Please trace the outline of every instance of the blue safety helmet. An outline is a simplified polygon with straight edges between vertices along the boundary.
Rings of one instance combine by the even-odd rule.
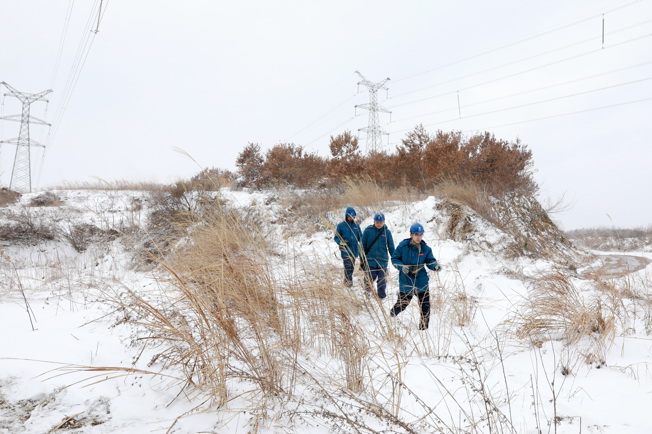
[[[410,228],[410,233],[413,234],[423,234],[424,232],[424,226],[419,223],[413,223]]]
[[[352,207],[347,207],[345,215],[345,217],[350,217],[354,219],[355,219],[357,214],[356,213],[355,209]]]
[[[383,213],[376,213],[374,217],[374,222],[383,222],[385,221],[385,217]]]

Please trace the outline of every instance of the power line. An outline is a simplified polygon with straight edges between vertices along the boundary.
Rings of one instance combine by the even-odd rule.
[[[78,46],[76,54],[67,77],[65,86],[61,96],[59,107],[54,117],[52,131],[49,137],[49,143],[54,140],[62,119],[67,109],[68,105],[80,76],[93,43],[95,35],[91,30],[96,14],[96,10],[99,0],[95,0],[87,21],[82,37]]]
[[[329,85],[325,90],[325,91],[307,102],[298,109],[288,115],[283,119],[277,123],[275,127],[271,130],[278,130],[279,126],[284,125],[291,119],[295,118],[298,113],[303,113],[309,107],[313,105],[322,98],[331,94],[333,89],[338,88],[344,81],[349,79],[349,75],[343,77],[332,85]],[[291,138],[322,118],[331,113],[330,111],[320,116],[320,117],[304,128],[288,137],[286,141],[290,141]],[[345,103],[351,99],[356,95],[353,95],[344,101],[334,108],[338,108]]]
[[[652,76],[640,79],[631,81],[589,90],[547,99],[509,107],[475,114],[463,117],[463,119],[467,119],[501,112],[530,106],[569,98],[605,90],[652,80]],[[439,125],[459,120],[459,118],[455,118],[424,125],[427,126]],[[411,130],[411,128],[396,131],[393,133],[399,133]]]
[[[328,135],[336,130],[340,129],[343,126],[350,122],[358,116],[352,116],[340,124],[335,127],[324,133],[307,143],[307,145],[310,145],[327,135]]]
[[[592,37],[577,42],[530,56],[507,63],[499,65],[469,74],[430,85],[414,90],[393,96],[392,99],[412,94],[417,92],[446,84],[489,72],[507,67],[516,64],[530,60],[553,53],[590,42],[593,42],[596,38]],[[613,35],[630,29],[636,27],[648,24],[652,21],[652,19],[613,31],[608,35]],[[600,50],[594,50],[596,51],[600,51],[605,48],[603,43]],[[467,89],[458,89],[462,91]]]
[[[47,151],[51,146],[54,141],[77,84],[82,71],[88,58],[96,33],[91,30],[96,17],[98,17],[98,23],[104,16],[108,7],[108,0],[102,12],[98,8],[98,0],[95,0],[90,12],[72,64],[70,68],[57,110],[46,140],[47,144],[43,153],[37,179],[40,180],[40,176],[43,168]],[[72,4],[71,2],[70,13],[72,9]]]
[[[587,51],[571,56],[560,59],[534,67],[508,74],[479,83],[460,88],[454,91],[447,92],[432,96],[410,101],[389,107],[392,109],[403,106],[438,98],[445,96],[454,94],[457,92],[471,89],[524,74],[555,65],[573,60],[610,49],[619,47],[626,44],[638,41],[645,38],[652,36],[652,33],[651,33],[623,41],[604,48],[599,48]],[[429,87],[432,87],[458,80],[459,78],[453,79]],[[475,73],[467,76],[477,75],[479,73]]]
[[[570,112],[565,113],[561,113],[553,115],[542,117],[526,120],[513,122],[481,128],[480,130],[486,130],[525,123],[533,122],[555,118],[560,117],[589,112],[599,110],[623,106],[638,103],[649,101],[652,101],[652,97],[645,98],[618,103],[602,106]],[[478,129],[466,131],[477,131]]]
[[[600,73],[581,77],[570,80],[564,81],[523,91],[484,100],[464,105],[465,108],[484,104],[491,102],[509,98],[543,90],[545,90],[577,82],[585,81],[594,78],[634,68],[652,64],[652,60]],[[428,113],[395,120],[391,123],[397,123],[421,117],[423,117],[446,112],[458,109],[458,105]]]
[[[396,83],[432,72],[466,61],[489,54],[544,36],[591,20],[602,16],[631,6],[642,1],[643,0],[636,0],[629,3],[611,9],[601,13],[592,15],[588,17],[537,34],[491,49],[433,68],[410,76],[399,78],[393,81]]]
[[[333,112],[347,103],[353,99],[356,95],[354,94],[327,111],[327,112],[320,116],[316,119],[308,124],[298,131],[289,136],[287,141],[289,142],[292,138],[304,131]]]
[[[607,105],[578,110],[570,112],[562,113],[519,121],[512,122],[478,128],[464,130],[465,133],[470,133],[480,131],[488,131],[497,128],[499,128],[521,124],[534,122],[579,114],[606,109],[640,103],[650,101],[652,101],[652,97],[640,98],[642,99],[633,100]],[[393,132],[389,134],[394,134],[399,132]]]
[[[58,73],[60,62],[62,55],[69,26],[73,8],[74,4],[74,0],[70,0],[63,27],[58,50],[53,71],[50,88],[54,88],[54,86]]]

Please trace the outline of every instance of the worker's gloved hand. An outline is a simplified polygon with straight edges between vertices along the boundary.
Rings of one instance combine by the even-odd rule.
[[[339,245],[339,246],[340,251],[344,251],[343,252],[347,250],[348,244],[346,241],[341,241]]]
[[[438,263],[434,268],[433,271],[437,272],[441,271],[441,267]]]
[[[414,266],[410,266],[410,273],[414,275],[418,274],[419,270],[419,267],[415,265]]]
[[[401,269],[402,273],[406,275],[408,275],[410,272],[410,267],[406,265],[403,265]]]

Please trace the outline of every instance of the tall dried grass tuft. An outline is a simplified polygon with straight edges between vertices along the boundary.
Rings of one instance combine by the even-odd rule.
[[[224,210],[216,213],[213,219],[195,229],[191,243],[179,251],[171,261],[169,267],[178,276],[186,311],[203,329],[210,342],[216,342],[216,348],[222,347],[220,363],[227,363],[229,357],[234,357],[237,363],[242,364],[242,375],[257,382],[264,392],[277,392],[282,389],[280,361],[275,357],[276,350],[283,347],[286,337],[285,322],[273,281],[265,265],[264,248],[265,241],[252,229],[247,230],[237,213]]]
[[[585,337],[591,337],[600,341],[607,341],[615,337],[615,318],[604,308],[600,299],[587,300],[566,276],[560,273],[545,276],[538,280],[529,296],[525,310],[517,321],[519,325],[517,332],[519,338],[528,339],[537,345],[549,339],[561,339],[568,345],[576,343]]]
[[[359,325],[356,317],[363,308],[342,285],[333,283],[334,270],[320,271],[311,258],[298,259],[290,268],[288,277],[284,280],[282,269],[271,270],[269,238],[256,225],[252,225],[238,212],[216,205],[214,213],[202,213],[202,220],[188,227],[189,239],[178,244],[163,265],[171,277],[167,281],[177,290],[165,294],[173,300],[163,303],[154,303],[134,294],[132,303],[123,303],[123,308],[135,311],[132,317],[151,332],[147,340],[160,348],[157,360],[183,367],[187,384],[212,397],[212,402],[220,406],[227,402],[229,382],[234,379],[254,384],[250,392],[264,399],[271,396],[290,396],[300,370],[299,359],[305,357],[306,352],[337,360],[342,367],[328,376],[342,377],[348,390],[357,393],[363,391],[368,349],[365,330]]]
[[[160,191],[168,188],[163,184],[150,181],[140,181],[118,180],[109,181],[99,178],[94,182],[65,182],[60,185],[52,186],[50,190],[106,190],[129,191]]]
[[[345,178],[340,187],[318,189],[306,191],[287,189],[279,192],[278,200],[281,210],[280,221],[287,220],[293,223],[288,227],[303,233],[313,233],[318,230],[326,229],[323,223],[323,216],[335,211],[338,218],[344,215],[344,207],[354,205],[359,217],[363,219],[382,209],[386,204],[401,201],[413,201],[422,199],[425,195],[407,187],[389,188],[383,186],[370,178]]]
[[[486,189],[481,185],[469,181],[463,182],[452,180],[446,180],[437,184],[435,188],[435,192],[438,197],[465,205],[472,209],[485,219],[495,224],[499,224],[494,208],[492,204],[490,195]]]
[[[380,205],[386,202],[397,201],[414,201],[423,198],[424,194],[408,186],[390,188],[383,186],[373,179],[366,177],[358,178],[346,178],[343,183],[344,187],[344,192],[341,198],[347,203],[352,203],[361,208],[368,208],[372,213]]]

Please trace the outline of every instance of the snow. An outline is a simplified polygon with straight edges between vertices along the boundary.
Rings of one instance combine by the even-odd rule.
[[[361,288],[361,274],[356,270],[352,300],[366,305],[355,321],[370,333],[365,343],[369,348],[363,392],[346,391],[344,366],[325,349],[302,355],[306,373],[300,375],[291,398],[268,403],[268,409],[252,408],[248,392],[252,385],[231,380],[232,396],[221,409],[206,403],[207,397],[181,385],[185,376],[177,367],[153,362],[155,348],[144,347],[139,338],[151,332],[126,320],[119,302],[128,303],[133,292],[157,304],[173,298],[160,269],[139,267],[133,256],[134,244],[120,238],[93,242],[81,253],[63,239],[0,244],[0,328],[0,433],[41,433],[68,430],[87,433],[198,432],[356,432],[352,425],[325,423],[321,411],[342,411],[374,430],[400,432],[438,427],[445,432],[488,432],[490,424],[494,432],[621,433],[652,433],[652,420],[646,410],[652,406],[651,346],[650,264],[635,272],[616,265],[621,275],[602,281],[615,293],[623,289],[639,295],[639,299],[625,297],[614,305],[615,333],[612,343],[587,335],[571,346],[558,339],[534,342],[516,337],[518,320],[539,277],[564,269],[550,259],[505,255],[510,236],[468,209],[466,213],[476,229],[465,238],[452,240],[445,230],[448,216],[439,198],[431,197],[421,201],[386,205],[383,210],[396,243],[408,236],[408,227],[417,220],[426,226],[425,240],[444,267],[440,273],[431,273],[432,312],[430,329],[418,332],[418,308],[414,300],[404,313],[390,320],[385,316],[397,298],[397,270],[390,270],[387,299],[371,301]],[[22,213],[65,230],[84,223],[106,230],[145,226],[151,208],[149,193],[132,191],[61,191],[54,192],[63,202],[58,206],[34,207],[28,206],[37,193],[23,195],[19,203],[0,210],[0,225],[14,221]],[[307,258],[339,282],[342,267],[329,231],[287,236],[275,229],[277,256],[269,260],[280,282],[299,281],[298,271]],[[239,209],[253,208],[271,224],[282,213],[275,193],[225,190],[222,196]],[[608,266],[586,254],[586,262],[576,272],[564,271],[586,300],[602,297],[594,281],[584,277],[583,271]],[[386,420],[366,411],[371,407],[393,414],[408,424],[387,426]],[[400,345],[392,348],[384,339],[387,333],[395,334]],[[335,225],[342,212],[334,210],[327,215]],[[631,254],[652,259],[649,251]],[[371,224],[370,216],[360,226]]]

